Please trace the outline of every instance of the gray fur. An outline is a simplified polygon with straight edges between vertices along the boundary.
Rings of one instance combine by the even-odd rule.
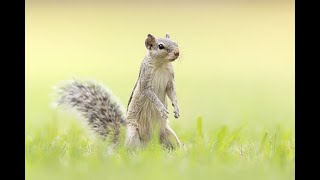
[[[66,104],[73,108],[86,119],[90,127],[98,134],[105,138],[111,131],[115,132],[113,138],[114,142],[119,142],[120,125],[126,125],[127,132],[126,139],[126,145],[131,148],[136,148],[145,146],[151,139],[154,133],[158,128],[161,134],[157,134],[162,144],[169,148],[174,148],[174,144],[171,140],[171,136],[180,148],[181,144],[177,136],[169,125],[168,117],[169,113],[167,109],[167,95],[170,99],[174,108],[174,118],[180,117],[176,93],[172,62],[178,58],[179,54],[178,44],[171,40],[169,34],[166,34],[166,38],[156,38],[149,33],[145,43],[148,52],[141,64],[139,75],[128,102],[127,113],[127,117],[125,118],[118,102],[114,100],[110,92],[104,87],[93,82],[87,82],[73,81],[60,88],[60,98],[57,104]],[[164,49],[158,47],[159,43],[163,45]]]
[[[126,121],[120,106],[118,102],[113,98],[111,93],[104,87],[92,81],[88,81],[82,82],[77,80],[73,80],[62,86],[58,90],[60,97],[57,101],[58,105],[66,105],[77,111],[87,122],[90,128],[105,140],[108,134],[113,133],[113,138],[112,136],[114,142],[118,141],[120,130],[121,125],[125,124]]]
[[[166,94],[170,99],[174,107],[174,115],[177,119],[180,115],[176,96],[174,78],[174,74],[172,62],[179,57],[175,55],[175,52],[179,52],[178,46],[174,41],[170,40],[166,34],[166,38],[152,39],[153,36],[148,35],[146,42],[146,46],[148,52],[141,65],[139,78],[133,91],[128,105],[127,116],[127,134],[126,145],[133,148],[144,146],[149,142],[157,128],[160,130],[160,142],[171,149],[174,146],[168,137],[173,137],[179,147],[181,144],[177,136],[169,125]],[[158,44],[164,45],[165,49],[159,49]],[[151,41],[151,45],[147,43]]]

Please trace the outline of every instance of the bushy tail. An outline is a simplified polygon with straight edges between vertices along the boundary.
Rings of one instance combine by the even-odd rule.
[[[101,85],[92,81],[81,82],[77,80],[73,80],[61,86],[57,90],[59,97],[56,101],[57,105],[66,105],[71,108],[75,110],[82,117],[86,120],[90,128],[104,139],[106,138],[108,134],[113,134],[112,140],[116,142],[119,138],[121,125],[125,124],[125,117],[120,105],[114,97],[113,98],[111,92]]]

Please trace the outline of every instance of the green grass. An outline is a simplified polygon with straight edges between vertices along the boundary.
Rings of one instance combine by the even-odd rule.
[[[63,124],[65,130],[61,131],[58,124],[54,123],[33,131],[34,135],[26,136],[26,161],[27,179],[131,179],[209,179],[294,179],[294,140],[292,130],[279,128],[269,131],[262,132],[252,135],[249,129],[244,126],[240,126],[232,130],[226,126],[209,129],[201,125],[199,117],[198,122],[194,121],[195,128],[188,130],[179,129],[178,133],[181,139],[184,144],[183,148],[170,152],[162,149],[156,141],[153,141],[147,149],[133,153],[127,152],[122,146],[114,152],[107,151],[108,143],[99,142],[90,137],[90,133],[86,131],[75,121],[70,121],[74,123],[58,122]]]
[[[294,179],[295,161],[294,88],[294,14],[293,3],[285,4],[253,5],[243,4],[225,6],[216,4],[196,5],[190,4],[152,7],[152,12],[149,6],[82,5],[72,6],[59,4],[41,5],[27,3],[26,14],[26,131],[25,145],[26,179],[30,180],[45,179],[69,179],[159,179],[163,180],[178,179],[240,179],[251,180],[268,179],[273,180]],[[170,152],[163,150],[155,139],[147,149],[132,154],[127,152],[122,146],[113,152],[108,151],[108,142],[100,142],[73,113],[50,108],[52,88],[61,81],[76,77],[83,79],[94,79],[108,86],[121,102],[125,106],[138,75],[140,63],[145,54],[144,39],[149,32],[157,36],[164,36],[167,31],[178,42],[182,55],[174,64],[178,99],[180,106],[180,119],[173,119],[173,109],[169,107],[170,123],[184,145],[183,148]]]

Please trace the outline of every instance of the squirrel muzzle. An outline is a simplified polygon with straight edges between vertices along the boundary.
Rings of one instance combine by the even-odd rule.
[[[179,49],[175,49],[177,50],[174,50],[174,54],[177,58],[179,55]]]
[[[171,52],[171,57],[173,58],[169,58],[173,61],[176,60],[179,56],[179,50],[180,49],[176,48]]]

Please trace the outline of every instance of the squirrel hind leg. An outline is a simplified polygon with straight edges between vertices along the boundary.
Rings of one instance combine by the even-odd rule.
[[[160,132],[160,142],[163,147],[169,150],[174,150],[174,146],[170,137],[170,135],[167,130],[164,130]]]
[[[179,149],[181,147],[181,143],[179,139],[175,133],[169,125],[167,125],[162,131],[161,129],[160,136],[160,143],[165,147],[168,149],[175,149],[175,147],[172,142],[172,136],[175,142]]]
[[[171,127],[168,125],[167,124],[166,129],[169,133],[169,134],[173,136],[178,146],[179,147],[183,146],[182,145],[178,137]]]
[[[136,126],[129,124],[127,124],[127,131],[125,146],[130,149],[134,150],[138,149],[142,147],[142,142],[141,142],[138,130]]]

